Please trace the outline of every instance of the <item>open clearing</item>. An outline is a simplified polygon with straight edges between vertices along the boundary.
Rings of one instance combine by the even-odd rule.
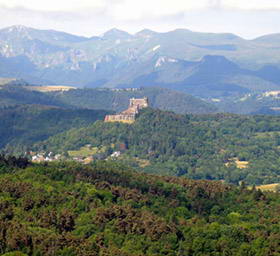
[[[277,187],[279,184],[280,183],[276,183],[272,184],[268,184],[264,185],[256,186],[256,188],[261,190],[264,191],[273,191],[275,192]]]
[[[229,165],[233,163],[235,164],[237,168],[242,169],[248,168],[249,162],[247,161],[241,161],[237,158],[233,158],[229,159],[227,163],[224,164],[228,167],[231,166]]]

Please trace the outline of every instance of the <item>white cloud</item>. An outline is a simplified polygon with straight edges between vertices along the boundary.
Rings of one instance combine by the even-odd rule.
[[[48,1],[42,0],[0,0],[0,7],[13,8],[21,7],[32,10],[45,11],[75,11],[84,9],[89,8],[98,8],[105,7],[106,3],[106,1],[102,0],[46,0]]]
[[[273,33],[279,33],[280,23],[280,0],[46,0],[0,0],[0,28],[18,24],[41,29],[53,29],[87,36],[98,35],[114,27],[125,30],[132,33],[148,28],[156,31],[163,32],[179,28],[187,28],[194,31],[215,32],[230,32],[235,33],[244,37],[251,38],[264,34]]]
[[[280,9],[280,0],[222,0],[221,3],[222,6],[230,8],[235,8],[249,10],[257,10],[276,9]]]
[[[134,20],[146,17],[172,15],[179,13],[183,13],[192,10],[203,9],[219,7],[223,8],[252,10],[275,9],[280,9],[280,0],[46,0],[0,0],[0,7],[13,8],[21,7],[26,9],[40,11],[69,11],[73,12],[81,10],[94,10],[102,8],[107,10],[106,13],[114,18],[118,20]]]
[[[156,15],[171,15],[175,13],[196,9],[200,9],[219,6],[228,8],[249,9],[280,9],[280,0],[46,0],[0,0],[0,7],[12,8],[21,7],[32,10],[47,11],[75,11],[85,9],[106,8],[116,17],[122,19],[130,18],[135,19],[149,14]]]
[[[115,18],[122,20],[133,19],[137,19],[145,16],[152,15],[158,16],[165,15],[172,15],[176,13],[196,9],[204,8],[209,6],[213,3],[220,0],[149,0],[46,0],[0,0],[0,7],[13,8],[19,7],[31,10],[44,11],[76,11],[84,9],[92,9],[103,8],[107,9],[107,13]]]
[[[140,0],[124,0],[124,1],[114,6],[110,11],[111,15],[117,19],[123,20],[134,19],[132,20],[138,19],[142,17],[149,16],[156,16],[173,15],[177,13],[184,12],[189,10],[205,8],[209,6],[212,1],[208,0],[195,0],[197,1],[189,0]]]

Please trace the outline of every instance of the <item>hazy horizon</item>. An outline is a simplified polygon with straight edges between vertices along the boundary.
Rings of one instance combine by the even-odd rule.
[[[144,0],[140,2],[135,0],[79,0],[44,1],[28,0],[0,0],[0,28],[3,28],[15,25],[22,25],[38,29],[51,29],[88,37],[93,36],[97,36],[113,28],[123,30],[133,34],[146,28],[159,32],[165,32],[180,28],[188,29],[197,32],[228,33],[232,33],[247,39],[252,39],[263,35],[275,33],[280,33],[280,1],[276,0],[249,0],[246,2],[239,0],[199,0],[195,1],[187,0],[175,0],[171,1],[165,0],[154,0],[152,1]]]

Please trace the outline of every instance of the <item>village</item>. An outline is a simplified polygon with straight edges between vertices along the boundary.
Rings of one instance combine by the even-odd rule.
[[[122,152],[120,151],[115,151],[111,154],[108,156],[99,154],[93,155],[85,155],[81,154],[81,155],[74,156],[59,154],[55,154],[52,152],[41,152],[37,153],[32,151],[27,153],[26,154],[26,155],[31,157],[31,161],[34,163],[50,162],[59,161],[63,161],[67,160],[74,161],[85,164],[89,164],[95,160],[115,160],[121,156]]]

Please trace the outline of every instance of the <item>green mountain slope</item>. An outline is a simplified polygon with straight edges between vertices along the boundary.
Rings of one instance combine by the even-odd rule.
[[[0,149],[6,148],[7,151],[21,153],[23,154],[30,145],[36,142],[44,140],[51,136],[71,128],[76,128],[85,126],[97,120],[103,120],[108,111],[100,110],[81,110],[65,109],[54,107],[38,105],[23,105],[19,106],[9,107],[0,110]]]
[[[56,100],[65,104],[66,104],[81,108],[100,109],[112,110],[119,112],[127,108],[129,103],[129,99],[134,97],[137,98],[148,97],[150,106],[154,108],[158,108],[162,110],[166,110],[173,111],[177,113],[188,113],[201,114],[212,113],[216,111],[216,108],[211,104],[205,102],[190,95],[172,90],[153,87],[151,88],[146,88],[122,90],[96,89],[82,89],[72,90],[65,92],[55,92],[50,94]]]
[[[254,189],[249,190],[244,187],[233,187],[218,182],[196,181],[179,178],[161,177],[137,173],[127,167],[110,162],[97,162],[91,166],[87,166],[70,163],[31,165],[23,169],[16,168],[18,162],[23,162],[13,158],[13,164],[8,164],[4,157],[0,157],[0,200],[1,210],[0,219],[1,255],[65,255],[88,256],[106,255],[111,256],[155,256],[236,255],[277,255],[279,250],[279,213],[277,206],[280,202],[279,193],[263,193]]]
[[[49,152],[66,153],[71,150],[78,150],[89,143],[94,147],[105,149],[105,158],[115,151],[121,151],[122,153],[119,159],[134,166],[140,170],[147,172],[167,175],[184,176],[196,179],[208,179],[225,180],[232,183],[237,183],[241,181],[245,181],[251,184],[276,183],[280,181],[280,174],[278,170],[280,153],[279,148],[280,142],[279,138],[280,132],[279,117],[265,116],[242,116],[226,114],[195,116],[186,116],[157,110],[147,109],[142,111],[134,124],[130,125],[118,123],[111,123],[97,122],[87,127],[70,130],[52,137],[45,141],[34,146],[34,150],[43,150]]]
[[[19,85],[8,85],[1,87],[0,88],[0,109],[10,106],[12,106],[24,104],[36,104],[53,106],[62,107],[70,107],[69,105],[61,102],[55,99],[51,96],[40,92],[27,90],[21,86],[23,85],[21,84]]]
[[[217,109],[214,105],[201,100],[190,95],[172,90],[160,88],[147,88],[123,90],[97,89],[81,89],[65,91],[47,92],[45,93],[36,91],[36,88],[32,90],[27,90],[34,87],[28,88],[28,84],[22,81],[12,82],[6,86],[0,87],[0,108],[7,106],[22,104],[37,104],[55,106],[67,108],[103,109],[117,112],[125,110],[129,103],[129,99],[135,97],[135,98],[148,97],[150,105],[155,108],[173,111],[177,113],[214,113]],[[11,81],[2,78],[3,81]]]

